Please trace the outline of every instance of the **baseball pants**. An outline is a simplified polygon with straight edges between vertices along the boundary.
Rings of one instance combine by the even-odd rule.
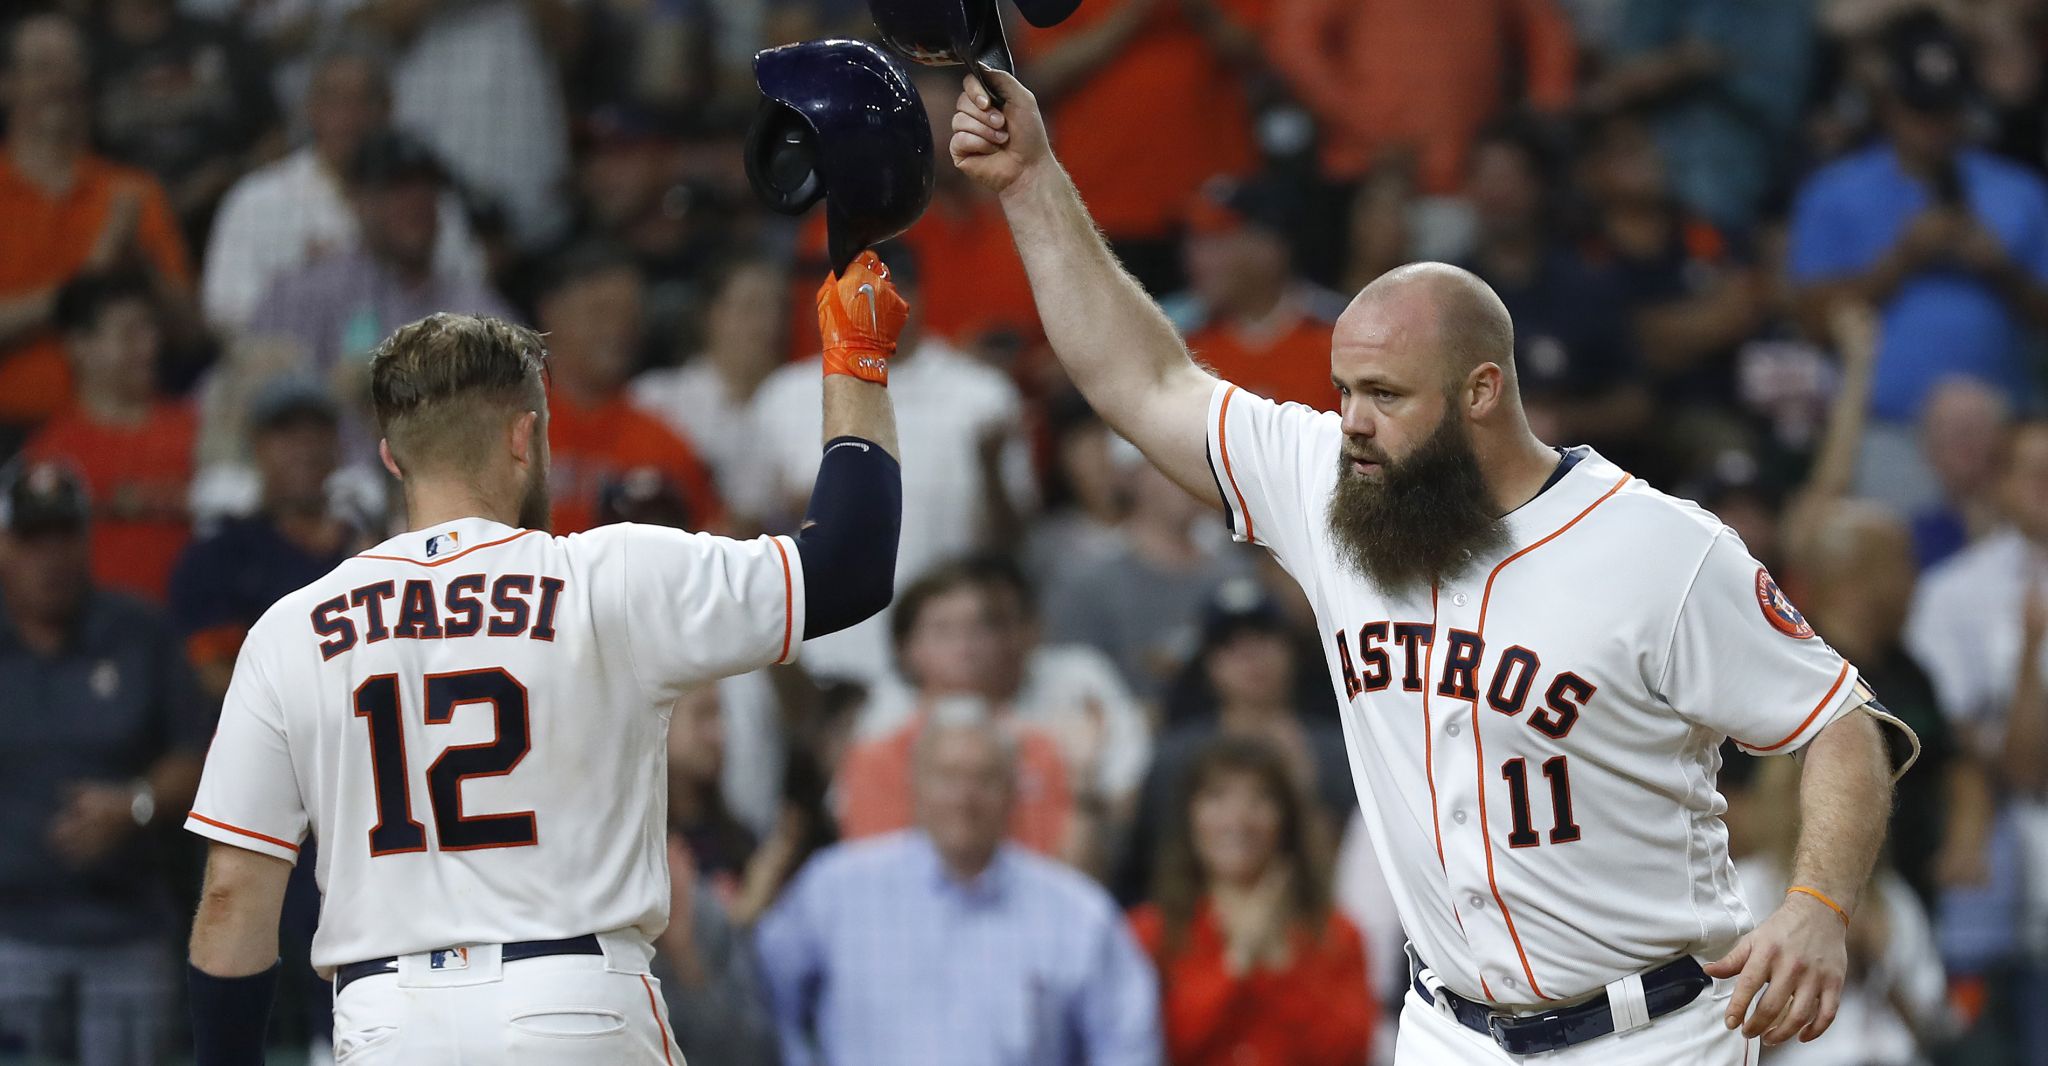
[[[422,1063],[589,1066],[683,1066],[683,1056],[672,1038],[658,981],[646,971],[651,952],[635,935],[600,934],[605,955],[565,955],[501,962],[497,945],[470,946],[461,967],[432,969],[429,952],[400,957],[398,973],[365,977],[349,983],[334,999],[335,1066],[396,1066]]]
[[[1513,1056],[1501,1050],[1491,1039],[1448,1018],[1410,989],[1404,997],[1396,1044],[1395,1066],[1473,1066],[1477,1064],[1561,1066],[1755,1066],[1761,1043],[1726,1028],[1723,1020],[1734,988],[1733,980],[1717,981],[1687,1006],[1651,1021],[1647,1026],[1539,1055]]]
[[[175,1004],[173,952],[168,942],[153,940],[128,945],[70,948],[0,941],[0,1029],[24,1040],[32,1058],[57,1058],[71,1051],[82,1066],[154,1066],[160,1061],[167,1024]]]

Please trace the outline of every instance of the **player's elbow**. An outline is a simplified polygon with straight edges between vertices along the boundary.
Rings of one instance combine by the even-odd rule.
[[[901,466],[880,447],[854,438],[841,438],[829,444],[814,489],[805,527],[796,538],[804,575],[806,640],[839,631],[873,617],[887,607],[893,595],[902,513]]]

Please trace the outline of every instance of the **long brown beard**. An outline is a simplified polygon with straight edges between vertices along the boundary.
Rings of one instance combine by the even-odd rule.
[[[1422,586],[1435,586],[1464,572],[1479,558],[1502,550],[1510,543],[1506,523],[1496,512],[1476,456],[1455,418],[1447,413],[1432,433],[1408,456],[1396,463],[1374,446],[1346,441],[1339,459],[1339,475],[1326,510],[1327,525],[1345,563],[1384,593],[1396,594]],[[1357,473],[1351,465],[1354,457],[1382,464],[1377,480]]]

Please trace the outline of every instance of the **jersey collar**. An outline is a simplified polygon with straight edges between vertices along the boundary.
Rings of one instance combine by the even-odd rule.
[[[481,517],[469,517],[399,534],[359,554],[359,558],[396,559],[432,565],[483,546],[501,542],[535,531],[523,530]]]
[[[1513,551],[1548,537],[1575,519],[1630,475],[1586,445],[1567,450],[1559,471],[1536,496],[1506,516]]]

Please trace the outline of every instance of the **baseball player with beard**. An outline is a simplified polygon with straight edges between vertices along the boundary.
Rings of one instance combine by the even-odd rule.
[[[1494,292],[1467,272],[1438,263],[1403,266],[1365,287],[1336,324],[1330,360],[1338,414],[1267,402],[1209,374],[1189,355],[1160,311],[1115,262],[1048,146],[1037,102],[1013,77],[995,71],[1002,107],[970,76],[953,116],[952,158],[970,177],[999,194],[1054,349],[1076,385],[1107,421],[1189,492],[1224,511],[1235,537],[1268,548],[1306,591],[1317,617],[1361,801],[1408,938],[1411,976],[1396,1052],[1402,1066],[1521,1062],[1733,1066],[1754,1061],[1755,1043],[1817,1038],[1834,1019],[1846,967],[1845,934],[1880,845],[1894,777],[1881,728],[1904,729],[1809,626],[1730,529],[1696,506],[1660,493],[1587,448],[1555,448],[1532,435],[1518,397],[1509,316]],[[1754,754],[1796,754],[1803,767],[1794,886],[1758,925],[1737,893],[1715,781],[1725,737]]]

